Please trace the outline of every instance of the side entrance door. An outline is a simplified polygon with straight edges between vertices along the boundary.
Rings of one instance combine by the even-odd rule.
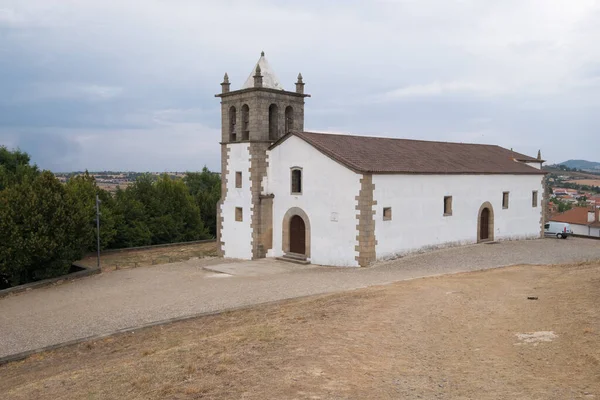
[[[298,254],[306,255],[306,232],[304,220],[300,216],[296,215],[291,218],[290,223],[290,252]]]

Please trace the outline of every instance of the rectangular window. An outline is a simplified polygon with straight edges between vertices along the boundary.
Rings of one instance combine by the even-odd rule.
[[[236,207],[235,212],[235,220],[239,222],[242,222],[243,220],[243,209],[240,207]]]
[[[291,193],[294,194],[302,194],[302,171],[300,168],[296,168],[291,170]]]
[[[391,207],[384,207],[383,210],[383,219],[384,221],[391,220],[392,218],[392,211]]]
[[[532,194],[532,207],[537,207],[538,205],[538,191],[533,191]]]
[[[502,205],[503,209],[508,209],[509,207],[509,192],[503,192]]]
[[[235,187],[237,188],[241,188],[242,186],[242,172],[237,171],[235,177]]]
[[[444,199],[444,216],[451,216],[452,214],[452,196],[445,196]]]

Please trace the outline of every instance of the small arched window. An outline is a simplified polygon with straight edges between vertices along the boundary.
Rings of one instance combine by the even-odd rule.
[[[229,110],[229,140],[232,142],[236,141],[236,122],[237,120],[236,109],[233,105]]]
[[[275,104],[271,104],[269,108],[269,139],[272,140],[277,140],[278,136],[278,106]]]
[[[294,129],[294,112],[292,107],[288,106],[285,110],[285,132],[286,134],[290,132]]]
[[[298,167],[295,167],[291,169],[291,193],[296,195],[301,194],[302,194],[302,169]]]
[[[242,107],[242,140],[249,140],[249,106],[245,103]]]

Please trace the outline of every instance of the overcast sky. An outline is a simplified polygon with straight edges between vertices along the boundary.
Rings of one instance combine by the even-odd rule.
[[[228,71],[233,89],[240,88],[263,50],[286,90],[293,90],[298,71],[303,73],[308,98],[305,113],[305,130],[310,130],[423,139],[498,144],[535,157],[539,148],[550,163],[577,157],[600,162],[600,0],[436,0],[304,1],[97,0],[0,0],[0,143],[28,151],[39,166],[55,171],[88,170],[183,171],[203,168],[219,169],[220,105],[214,94],[219,92],[224,72]]]

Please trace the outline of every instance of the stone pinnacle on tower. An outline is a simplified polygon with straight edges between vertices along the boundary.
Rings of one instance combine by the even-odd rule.
[[[304,84],[302,75],[299,72],[296,84],[296,93],[303,94],[304,94]]]
[[[540,160],[542,159],[541,154],[541,150],[542,149],[538,150],[537,159]]]
[[[230,85],[229,78],[227,73],[225,73],[223,80],[222,84],[221,82],[222,89],[222,93],[228,93],[230,90]]]
[[[263,87],[263,78],[261,74],[261,70],[260,65],[257,64],[254,77],[254,87],[261,88],[259,87]]]

